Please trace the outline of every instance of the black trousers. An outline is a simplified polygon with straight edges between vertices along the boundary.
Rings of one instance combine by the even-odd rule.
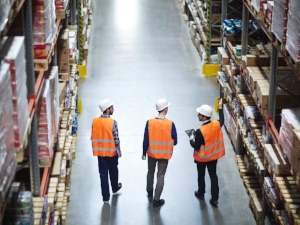
[[[217,166],[217,160],[213,160],[215,161],[205,162],[197,162],[198,178],[198,193],[200,194],[204,194],[205,192],[205,170],[207,166],[208,171],[211,181],[211,191],[212,199],[218,200],[219,196],[219,192],[218,179],[216,172]]]
[[[108,177],[108,173],[109,173],[110,183],[111,183],[112,191],[114,192],[118,190],[118,155],[117,155],[113,157],[102,157],[98,156],[98,165],[100,176],[101,183],[101,187],[103,199],[103,201],[108,201],[110,198],[110,194]]]

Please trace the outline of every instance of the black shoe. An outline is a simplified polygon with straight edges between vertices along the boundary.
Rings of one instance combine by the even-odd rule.
[[[147,191],[149,199],[150,198],[154,197],[153,196],[153,190],[151,191]]]
[[[215,207],[217,207],[218,201],[219,200],[211,199],[210,202],[210,204],[214,206]]]
[[[118,189],[112,193],[116,193],[122,188],[122,184],[120,182],[118,185]]]
[[[158,200],[160,201],[153,200],[153,208],[156,208],[162,206],[165,202],[165,200],[163,199]]]
[[[198,199],[203,200],[204,200],[204,194],[201,194],[197,191],[195,191],[195,195]]]

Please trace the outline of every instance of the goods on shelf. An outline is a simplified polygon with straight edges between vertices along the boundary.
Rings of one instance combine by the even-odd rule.
[[[11,84],[12,91],[13,113],[14,123],[15,145],[16,148],[20,148],[23,144],[27,134],[28,124],[29,119],[28,110],[27,90],[26,83],[26,71],[25,58],[24,37],[6,37],[1,49],[0,54],[0,58],[3,58],[6,62],[10,64]]]
[[[286,40],[287,23],[288,17],[288,2],[290,1],[282,0],[276,0],[274,3],[273,13],[272,20],[272,31],[280,42],[285,44]]]
[[[33,224],[34,220],[33,202],[32,193],[29,191],[23,191],[24,189],[21,183],[18,183],[14,182],[11,189],[9,196],[8,204],[5,212],[4,223],[4,224],[11,225],[20,224],[25,225],[29,225]]]
[[[12,96],[12,91],[10,87],[11,80],[10,72],[10,68],[9,64],[4,62],[0,62],[0,203],[4,202],[6,195],[12,181],[15,171],[17,164],[16,160],[16,156],[14,146],[14,130],[13,115],[11,112],[13,111]]]
[[[286,48],[289,53],[295,62],[298,62],[300,59],[299,49],[300,43],[300,36],[299,38],[300,30],[300,21],[299,14],[300,2],[298,1],[294,1],[290,0],[289,3],[289,9],[287,27],[287,33]]]
[[[51,70],[50,77],[49,75],[50,86],[51,104],[51,108],[52,126],[53,130],[52,134],[56,137],[59,132],[59,123],[60,111],[59,106],[60,106],[59,102],[58,79],[58,68],[57,66],[53,66]]]
[[[265,144],[264,155],[267,162],[270,167],[269,169],[271,170],[273,174],[278,175],[289,175],[290,173],[290,171],[287,164],[284,159],[284,156],[281,154],[280,149],[278,145],[270,144]]]
[[[70,25],[69,28],[69,60],[70,64],[73,64],[77,62],[78,60],[78,56],[76,56],[77,50],[77,25]]]
[[[48,198],[46,194],[44,197],[35,197],[33,198],[34,216],[34,225],[45,224],[47,215],[48,213]]]
[[[8,19],[10,11],[12,4],[13,6],[14,0],[3,0],[1,1],[0,2],[0,31],[2,31],[4,29],[5,25],[9,18]]]
[[[68,0],[55,0],[55,9],[58,11],[62,11],[66,10],[68,4]]]
[[[267,4],[264,4],[264,12],[265,18],[266,18],[268,23],[271,24],[272,24],[273,9],[274,7],[274,1],[267,1]]]
[[[68,78],[69,72],[69,30],[67,29],[65,30],[63,30],[57,41],[57,50],[58,58],[57,56],[58,64],[58,73],[61,74],[61,73],[66,74],[66,78]]]
[[[294,142],[294,129],[300,129],[300,108],[295,108],[297,109],[283,109],[281,114],[282,120],[279,135],[279,144],[281,145],[283,152],[291,164],[292,160],[292,157],[291,157],[294,151],[296,151],[293,144]]]
[[[266,1],[268,0],[252,0],[251,3],[257,12],[263,11],[263,5],[268,2]]]
[[[51,97],[49,87],[50,84],[48,79],[46,79],[44,85],[42,94],[39,100],[37,109],[38,125],[38,141],[39,155],[40,161],[44,162],[45,163],[50,163],[51,161],[52,156],[53,152],[53,137],[52,132],[51,103]]]
[[[240,34],[242,30],[242,21],[238,19],[227,19],[226,21],[225,19],[222,25],[222,27],[226,34]]]
[[[57,29],[55,22],[56,17],[55,12],[55,8],[54,1],[43,1],[35,0],[32,2],[32,6],[33,28],[33,34],[34,56],[35,59],[47,59],[49,51],[53,42]]]

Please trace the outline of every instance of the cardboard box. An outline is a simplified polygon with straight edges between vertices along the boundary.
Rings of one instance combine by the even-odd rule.
[[[247,53],[247,66],[256,66],[257,65],[256,62],[256,55],[248,55]]]
[[[59,62],[58,65],[58,72],[61,73],[69,73],[69,61],[65,62]]]
[[[291,152],[291,164],[293,168],[293,170],[297,173],[299,173],[299,155],[298,155],[296,150],[294,148]]]
[[[34,50],[34,59],[47,59],[48,53],[50,49],[51,45],[46,45],[47,44],[43,45],[35,45],[33,46]]]

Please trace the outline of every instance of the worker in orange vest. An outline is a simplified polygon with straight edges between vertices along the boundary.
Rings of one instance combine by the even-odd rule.
[[[190,144],[194,149],[194,160],[197,165],[198,175],[198,190],[194,192],[196,197],[204,201],[205,185],[205,170],[207,166],[211,181],[211,197],[210,202],[213,206],[217,207],[219,197],[219,193],[218,178],[216,172],[218,159],[225,155],[225,150],[223,136],[221,128],[224,123],[224,116],[222,106],[222,98],[219,102],[219,120],[210,120],[213,112],[213,108],[208,105],[202,105],[195,110],[198,112],[198,117],[202,124],[196,132],[195,136],[191,135],[190,138]]]
[[[104,203],[107,204],[109,203],[110,195],[108,179],[108,171],[110,177],[111,185],[113,193],[117,192],[121,189],[122,185],[121,183],[118,183],[118,157],[121,156],[120,142],[119,138],[117,122],[113,119],[109,117],[114,113],[113,102],[108,99],[105,99],[101,101],[99,106],[103,114],[99,117],[93,119],[91,140],[92,142],[93,155],[98,157],[98,166],[100,175],[101,185],[102,194]]]
[[[168,161],[172,156],[173,151],[173,147],[177,144],[177,134],[175,124],[170,120],[165,117],[168,111],[170,104],[166,99],[161,99],[156,102],[156,109],[159,113],[158,116],[147,121],[144,134],[143,148],[143,152],[142,159],[145,160],[146,158],[146,152],[148,155],[148,164],[147,185],[146,190],[148,194],[148,197],[153,197],[153,193],[154,175],[157,163],[158,164],[157,181],[153,203],[153,207],[156,208],[161,206],[165,203],[165,199],[160,199],[161,194],[163,190],[164,182],[164,177],[167,169]]]

